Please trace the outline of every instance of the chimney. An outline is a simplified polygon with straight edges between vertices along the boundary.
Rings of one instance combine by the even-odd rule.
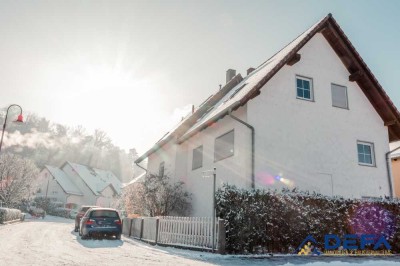
[[[254,71],[255,69],[256,68],[250,67],[247,71],[247,75],[248,75]]]
[[[236,70],[232,69],[228,69],[226,72],[226,83],[228,83],[236,74]]]
[[[195,106],[193,104],[192,106],[192,114],[193,114],[195,110]]]

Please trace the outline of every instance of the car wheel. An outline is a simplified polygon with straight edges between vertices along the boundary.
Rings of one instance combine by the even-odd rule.
[[[116,239],[119,240],[121,239],[121,234],[116,234]]]

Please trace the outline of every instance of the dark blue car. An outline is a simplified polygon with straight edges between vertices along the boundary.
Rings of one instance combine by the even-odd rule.
[[[117,210],[109,208],[93,208],[88,210],[82,218],[80,222],[79,234],[81,237],[81,239],[86,239],[90,237],[94,237],[98,238],[115,236],[116,239],[121,239],[122,227],[122,223]]]

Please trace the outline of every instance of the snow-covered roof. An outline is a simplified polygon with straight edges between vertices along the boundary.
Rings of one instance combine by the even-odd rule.
[[[400,140],[400,114],[390,99],[353,46],[334,19],[331,14],[325,17],[313,25],[290,43],[258,67],[246,77],[242,79],[240,74],[235,77],[233,86],[227,86],[233,82],[231,80],[225,87],[207,99],[203,105],[199,107],[198,111],[183,120],[172,130],[168,133],[149,150],[135,161],[136,163],[140,162],[164,145],[170,140],[174,138],[180,143],[207,127],[230,112],[237,109],[259,94],[261,89],[279,70],[293,59],[302,55],[297,55],[298,51],[318,32],[322,32],[335,51],[341,54],[346,60],[344,63],[349,72],[358,75],[357,83],[360,85],[376,110],[389,127],[389,135],[390,141]],[[382,101],[386,105],[380,104]]]
[[[122,187],[122,183],[120,181],[114,174],[112,171],[93,168],[93,169],[99,177],[100,175],[102,179],[105,180],[111,184],[118,194],[122,193],[121,192]]]
[[[138,182],[139,182],[143,181],[147,173],[145,172],[136,177],[128,183],[125,183],[123,186],[123,188],[125,188],[129,186]]]
[[[96,169],[83,165],[75,163],[68,162],[76,173],[77,173],[92,191],[96,195],[100,195],[105,188],[111,184],[117,193],[120,194],[121,190],[121,183],[115,176],[111,171]]]
[[[58,168],[52,166],[46,165],[45,166],[45,167],[55,179],[64,191],[65,193],[70,194],[79,195],[83,195],[83,194],[80,190],[70,179],[67,174]]]

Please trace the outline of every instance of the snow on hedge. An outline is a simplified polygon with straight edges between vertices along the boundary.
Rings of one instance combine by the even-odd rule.
[[[0,223],[4,223],[5,222],[15,220],[22,219],[23,216],[20,210],[16,209],[0,208]]]
[[[232,253],[275,252],[290,253],[294,252],[304,238],[311,234],[318,242],[322,242],[325,234],[334,234],[341,236],[348,234],[369,234],[384,235],[392,247],[392,252],[400,253],[400,201],[382,198],[369,200],[355,199],[347,199],[340,197],[329,197],[314,193],[302,192],[295,190],[272,191],[255,189],[251,190],[239,189],[234,186],[226,185],[216,193],[218,216],[226,220],[226,246],[228,251]]]

